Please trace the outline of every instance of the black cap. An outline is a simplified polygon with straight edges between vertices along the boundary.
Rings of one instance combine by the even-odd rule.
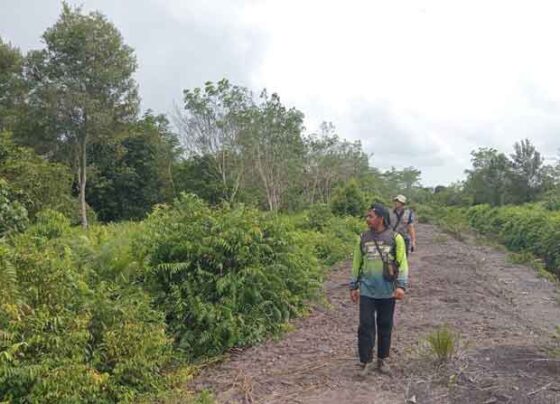
[[[390,226],[390,215],[388,210],[381,204],[375,203],[371,205],[370,209],[377,215],[383,218],[385,226]]]

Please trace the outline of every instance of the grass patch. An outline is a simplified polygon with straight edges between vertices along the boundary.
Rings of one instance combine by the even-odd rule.
[[[439,243],[438,244],[447,242],[450,239],[445,235],[441,234],[437,234],[433,239],[435,243]]]
[[[468,229],[465,225],[458,223],[446,223],[439,226],[443,229],[443,231],[446,233],[450,235],[454,238],[459,241],[465,241],[465,234],[468,230]]]
[[[454,356],[457,351],[458,345],[458,336],[446,325],[444,325],[439,327],[427,336],[426,339],[430,354],[440,363],[448,362]]]
[[[215,399],[212,393],[207,390],[202,391],[204,392],[199,393],[194,402],[192,403],[197,404],[213,404],[215,403]]]

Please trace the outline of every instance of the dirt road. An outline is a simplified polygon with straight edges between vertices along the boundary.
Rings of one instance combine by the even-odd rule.
[[[333,270],[325,287],[329,305],[315,308],[310,315],[295,322],[295,329],[278,341],[272,341],[232,354],[224,362],[206,369],[194,380],[190,388],[212,390],[219,403],[442,403],[560,403],[560,357],[554,350],[560,350],[560,341],[554,336],[560,323],[559,289],[527,267],[508,263],[507,253],[484,246],[475,240],[461,243],[430,225],[420,225],[418,251],[411,257],[410,288],[406,300],[398,305],[392,352],[393,377],[374,374],[365,379],[359,379],[356,355],[357,307],[349,301],[347,283],[350,269],[347,262]],[[460,347],[452,362],[439,366],[427,352],[424,338],[441,324],[446,324],[457,333]]]

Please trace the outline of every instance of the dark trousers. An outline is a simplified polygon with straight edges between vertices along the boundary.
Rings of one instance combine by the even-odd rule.
[[[391,344],[391,336],[393,324],[393,318],[395,306],[395,301],[393,298],[383,299],[376,299],[364,296],[360,296],[358,339],[358,347],[360,362],[365,363],[371,362],[373,358],[372,352],[375,342],[376,334],[377,336],[377,356],[381,359],[388,358]]]

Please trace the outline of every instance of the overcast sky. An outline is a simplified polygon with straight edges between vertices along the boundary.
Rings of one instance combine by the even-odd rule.
[[[481,146],[493,147],[509,153],[515,141],[528,137],[552,163],[560,147],[560,53],[557,45],[560,34],[560,1],[477,0],[343,1],[311,0],[70,0],[70,4],[82,4],[85,11],[100,10],[117,26],[128,44],[135,49],[139,64],[137,75],[144,109],[150,108],[158,112],[172,112],[174,103],[181,104],[182,89],[200,86],[206,81],[226,78],[257,91],[265,87],[272,92],[278,92],[284,103],[305,112],[307,131],[316,131],[321,121],[332,121],[342,137],[361,140],[367,152],[374,153],[370,163],[381,168],[414,166],[422,170],[425,185],[445,184],[463,178],[463,171],[470,166],[470,151]],[[42,47],[40,35],[57,20],[62,4],[56,0],[0,0],[0,36],[25,51]]]

